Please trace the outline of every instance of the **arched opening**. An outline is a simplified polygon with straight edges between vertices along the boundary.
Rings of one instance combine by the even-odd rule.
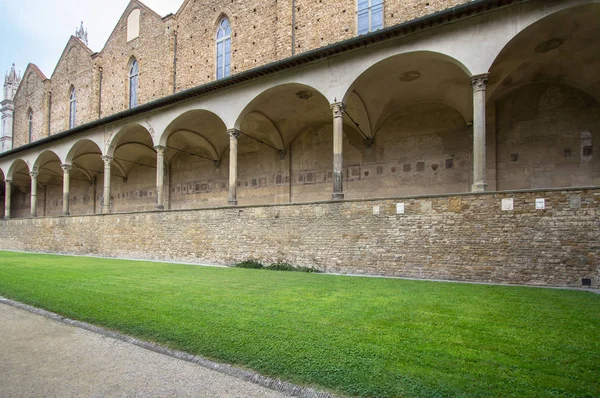
[[[258,203],[275,203],[320,200],[330,200],[332,191],[332,112],[326,98],[317,90],[308,86],[294,83],[273,87],[260,94],[247,106],[238,119],[238,125],[241,132],[238,147],[238,199],[241,204]]]
[[[31,198],[31,184],[30,169],[26,162],[21,159],[17,159],[13,163],[10,168],[6,179],[11,181],[10,214],[10,218],[26,218],[30,216]]]
[[[600,26],[597,22],[600,15],[600,3],[572,7],[549,16],[531,25],[516,36],[500,53],[490,70],[490,83],[488,93],[495,106],[497,121],[497,170],[498,188],[502,190],[540,188],[587,186],[600,184],[600,88],[599,72],[600,68],[600,43],[597,39],[600,35]]]
[[[165,162],[167,166],[165,174],[166,208],[173,209],[183,209],[222,205],[227,202],[228,186],[228,152],[229,140],[224,123],[218,116],[211,112],[204,110],[192,110],[181,115],[172,122],[161,137],[160,144],[165,147]]]
[[[71,165],[70,174],[70,198],[69,209],[71,215],[80,215],[101,213],[101,209],[99,203],[102,193],[102,186],[103,182],[102,178],[103,170],[102,152],[96,143],[87,139],[83,139],[76,142],[68,153],[65,164]],[[121,177],[121,174],[113,174],[117,177]]]
[[[122,128],[112,140],[109,146],[108,155],[112,157],[111,176],[118,176],[111,179],[111,198],[100,197],[102,201],[109,200],[111,212],[121,212],[146,211],[155,209],[156,203],[156,171],[157,167],[156,158],[152,137],[146,128],[136,123]]]
[[[32,169],[38,171],[37,180],[38,187],[37,194],[37,215],[41,217],[48,216],[60,216],[62,211],[63,189],[63,171],[61,167],[61,162],[58,156],[53,151],[45,151],[39,155]]]
[[[346,108],[345,123],[354,127],[358,134],[352,137],[346,134],[351,149],[344,150],[345,182],[345,198],[365,198],[369,197],[466,192],[470,190],[472,145],[469,126],[472,119],[472,94],[469,77],[455,60],[442,54],[430,52],[416,52],[393,56],[374,65],[359,76],[349,89],[345,97]]]

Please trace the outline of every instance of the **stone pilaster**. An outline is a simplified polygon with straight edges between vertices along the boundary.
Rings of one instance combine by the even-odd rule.
[[[101,156],[104,163],[104,180],[102,208],[102,213],[106,214],[110,213],[111,187],[110,188],[111,180],[111,165],[113,158],[110,156]]]
[[[240,134],[240,131],[236,129],[231,129],[227,131],[230,138],[230,156],[229,179],[229,192],[228,205],[237,205],[237,169],[238,161],[237,163],[238,145],[238,138]]]
[[[156,208],[159,210],[164,210],[164,184],[165,174],[164,163],[164,159],[166,148],[167,147],[159,145],[154,147],[156,151],[157,157],[157,173],[156,182],[157,186],[156,191]]]
[[[69,207],[70,201],[70,177],[71,165],[67,164],[62,164],[61,167],[63,170],[63,215],[67,217],[70,213]]]
[[[486,171],[486,90],[489,74],[476,75],[471,77],[471,84],[473,88],[473,179],[472,192],[483,192],[487,190]]]
[[[343,117],[345,110],[345,105],[340,102],[331,104],[331,108],[333,112],[333,189],[332,200],[344,200],[343,185]]]

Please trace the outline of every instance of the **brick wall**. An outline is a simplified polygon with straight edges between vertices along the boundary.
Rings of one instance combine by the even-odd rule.
[[[600,189],[513,192],[391,199],[190,210],[0,221],[0,247],[4,249],[174,260],[228,264],[251,258],[265,262],[280,261],[319,268],[328,272],[336,272],[435,279],[561,286],[581,286],[582,278],[590,278],[595,287],[600,286]],[[513,199],[514,210],[501,211],[501,199]],[[535,198],[545,198],[545,210],[535,210]],[[396,214],[396,203],[404,203],[405,214]]]

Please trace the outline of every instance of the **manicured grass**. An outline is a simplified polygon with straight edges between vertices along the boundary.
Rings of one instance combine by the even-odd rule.
[[[375,397],[502,396],[600,396],[600,295],[577,291],[363,278],[231,268],[227,269],[126,261],[0,252],[0,295],[74,318],[199,355],[247,367],[268,375],[349,395]]]

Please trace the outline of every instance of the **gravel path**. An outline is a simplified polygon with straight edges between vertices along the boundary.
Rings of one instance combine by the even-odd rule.
[[[4,304],[0,304],[0,397],[274,397],[283,397],[287,395],[184,361],[150,351],[128,343],[65,324]]]

